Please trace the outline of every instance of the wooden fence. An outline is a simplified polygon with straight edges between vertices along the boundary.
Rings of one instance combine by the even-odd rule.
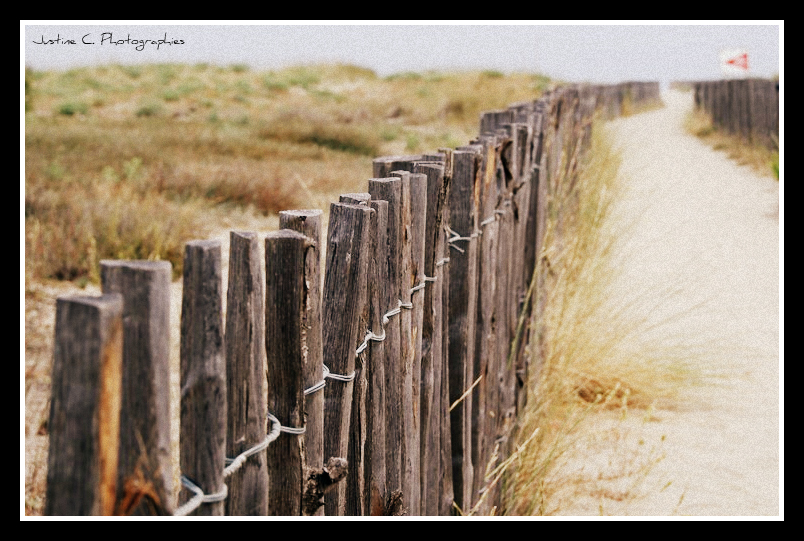
[[[713,125],[741,138],[747,142],[760,144],[770,148],[777,148],[779,135],[779,88],[778,81],[758,79],[736,79],[692,83],[696,108],[703,110],[711,117]]]
[[[169,262],[101,261],[102,297],[61,297],[57,303],[46,508],[47,515],[125,514],[154,515],[449,515],[458,512],[488,513],[501,499],[497,468],[513,450],[518,414],[526,402],[528,375],[538,368],[539,356],[525,355],[529,316],[538,317],[542,290],[550,284],[535,271],[546,224],[561,215],[557,194],[574,182],[596,108],[611,116],[622,113],[624,99],[638,105],[659,100],[657,83],[632,83],[612,86],[558,88],[537,100],[482,114],[479,136],[467,145],[425,155],[377,157],[365,193],[346,194],[330,206],[328,231],[322,239],[321,210],[282,211],[279,230],[265,236],[265,260],[260,261],[258,239],[254,232],[231,232],[226,319],[223,325],[220,241],[189,241],[185,251],[180,350],[181,377],[180,490],[177,508],[169,447],[168,336]]]

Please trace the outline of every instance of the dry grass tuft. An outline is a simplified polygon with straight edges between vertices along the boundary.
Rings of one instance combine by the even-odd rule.
[[[687,132],[699,138],[716,150],[725,151],[728,157],[741,165],[747,165],[760,175],[774,177],[779,181],[779,156],[778,141],[775,149],[762,145],[750,143],[735,135],[731,135],[719,129],[713,125],[711,118],[707,113],[701,110],[693,110],[685,120],[685,128]]]

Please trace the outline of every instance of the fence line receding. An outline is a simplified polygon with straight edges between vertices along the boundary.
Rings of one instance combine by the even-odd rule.
[[[518,416],[527,401],[528,376],[539,368],[539,356],[526,355],[527,344],[539,335],[522,322],[539,319],[540,297],[550,282],[535,279],[546,224],[568,209],[557,208],[555,194],[574,182],[582,153],[588,146],[594,112],[610,118],[660,100],[658,83],[624,83],[616,86],[562,86],[537,99],[481,115],[479,136],[463,146],[425,154],[376,158],[364,193],[345,194],[329,208],[329,227],[322,239],[320,209],[281,212],[280,229],[265,236],[265,259],[259,259],[256,232],[231,232],[226,325],[222,313],[221,246],[219,241],[193,241],[186,245],[181,323],[181,484],[177,506],[172,500],[174,471],[165,453],[170,436],[166,366],[169,263],[102,262],[104,296],[98,299],[74,298],[58,300],[46,514],[306,515],[441,515],[490,512],[504,497],[492,472],[513,452]],[[74,397],[77,388],[98,390]]]

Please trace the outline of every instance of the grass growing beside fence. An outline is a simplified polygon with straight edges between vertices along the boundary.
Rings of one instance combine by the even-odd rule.
[[[685,128],[691,134],[699,138],[714,149],[725,151],[729,158],[734,160],[741,165],[747,165],[760,174],[766,176],[772,176],[779,180],[779,156],[778,141],[775,149],[758,144],[750,144],[735,135],[730,135],[719,129],[714,125],[709,114],[699,109],[690,112],[685,121]]]
[[[521,417],[520,441],[533,437],[527,445],[523,445],[506,481],[508,498],[503,512],[513,515],[546,515],[560,513],[563,500],[556,495],[576,491],[576,496],[589,489],[575,479],[563,477],[559,471],[564,458],[577,445],[581,428],[592,426],[610,417],[613,409],[623,415],[630,410],[641,410],[649,419],[651,409],[657,404],[670,405],[701,376],[688,365],[691,349],[647,343],[641,337],[650,324],[636,315],[649,314],[648,303],[662,303],[661,292],[650,298],[637,298],[620,305],[610,303],[609,291],[617,276],[616,247],[629,232],[612,228],[617,199],[624,194],[623,180],[618,173],[619,157],[598,128],[594,133],[593,145],[576,186],[570,193],[559,194],[563,204],[577,197],[577,211],[565,216],[562,225],[564,246],[558,247],[555,227],[546,232],[545,248],[540,259],[541,271],[548,273],[551,284],[544,308],[543,366],[530,385],[527,406]],[[660,458],[659,450],[634,455],[632,464],[620,474],[638,481]],[[536,342],[531,342],[531,358],[537,359]]]
[[[244,65],[223,66],[158,64],[137,66],[110,65],[57,72],[25,71],[25,205],[26,255],[26,276],[36,279],[97,281],[97,262],[103,258],[135,257],[170,260],[176,276],[181,275],[181,249],[188,239],[205,237],[210,209],[224,205],[266,215],[290,208],[324,208],[341,193],[351,192],[370,176],[373,156],[411,153],[466,144],[476,133],[479,113],[538,97],[550,81],[538,75],[479,72],[406,74],[381,78],[368,69],[347,65],[296,66],[274,71],[255,71]]]

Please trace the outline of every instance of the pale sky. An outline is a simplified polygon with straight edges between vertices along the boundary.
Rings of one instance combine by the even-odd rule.
[[[381,76],[407,71],[489,69],[505,72],[541,73],[553,78],[576,82],[611,83],[634,80],[663,82],[721,78],[719,53],[723,49],[743,49],[749,53],[749,76],[768,77],[783,73],[783,21],[672,22],[664,21],[581,22],[525,21],[454,22],[448,21],[384,21],[364,22],[301,21],[297,23],[268,21],[206,23],[167,21],[163,24],[120,21],[85,24],[55,21],[21,21],[21,64],[36,69],[61,69],[98,64],[175,63],[246,64],[255,70],[272,69],[294,64],[337,62],[354,64],[372,69]],[[166,39],[170,44],[140,43],[145,40]]]

